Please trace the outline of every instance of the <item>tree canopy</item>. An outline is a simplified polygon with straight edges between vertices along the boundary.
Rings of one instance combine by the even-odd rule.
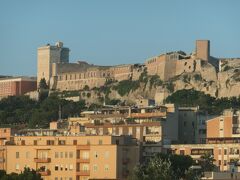
[[[190,168],[194,163],[193,159],[189,156],[180,155],[164,154],[160,154],[162,153],[158,154],[152,158],[146,163],[145,164],[136,166],[132,174],[129,179],[132,180],[160,180],[158,179],[165,180],[176,180],[181,179],[190,180],[199,179],[200,173],[193,172]]]
[[[48,127],[50,121],[58,119],[59,108],[61,108],[62,118],[66,118],[70,116],[80,115],[79,114],[84,107],[85,109],[85,101],[81,101],[77,102],[69,101],[59,98],[58,96],[53,95],[41,101],[37,102],[33,100],[26,96],[12,96],[5,98],[0,101],[0,126],[3,126],[24,124],[31,128],[39,127],[44,128]]]
[[[0,170],[0,179],[3,180],[42,180],[41,175],[39,174],[34,170],[29,168],[25,168],[24,171],[19,174],[13,173],[9,174],[5,174],[7,173],[3,170]]]

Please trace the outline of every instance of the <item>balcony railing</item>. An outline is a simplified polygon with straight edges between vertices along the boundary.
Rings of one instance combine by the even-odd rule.
[[[45,170],[47,171],[38,171],[38,173],[42,176],[50,176],[51,175],[51,171],[49,170]]]
[[[34,158],[34,162],[39,163],[50,163],[51,162],[51,158]]]
[[[88,145],[77,145],[77,149],[84,150],[90,150],[90,146]]]
[[[76,175],[83,176],[90,176],[90,171],[88,170],[79,170],[81,171],[77,171],[76,174]]]
[[[78,161],[76,162],[83,163],[90,163],[90,159],[89,158],[87,159],[80,158],[76,160]]]

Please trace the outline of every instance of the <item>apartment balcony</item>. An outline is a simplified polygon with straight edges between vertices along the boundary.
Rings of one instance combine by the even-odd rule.
[[[88,170],[79,170],[81,171],[77,171],[76,174],[76,175],[83,176],[90,176],[90,171]]]
[[[42,176],[50,176],[51,175],[51,171],[49,170],[45,170],[47,171],[38,171],[38,173]]]
[[[51,158],[34,158],[34,162],[39,163],[50,163],[51,162]]]
[[[90,159],[86,159],[80,158],[76,160],[77,162],[82,163],[90,163]]]
[[[77,149],[80,150],[90,150],[90,146],[88,145],[77,145]]]
[[[229,154],[229,158],[239,158],[240,156],[239,154]]]
[[[131,161],[130,160],[129,158],[123,158],[122,160],[122,164],[126,165],[127,164]]]

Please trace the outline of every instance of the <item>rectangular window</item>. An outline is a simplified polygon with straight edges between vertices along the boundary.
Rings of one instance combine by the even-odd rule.
[[[102,140],[99,140],[99,145],[102,145]]]
[[[71,164],[70,163],[69,168],[70,171],[73,170],[73,165]]]
[[[59,140],[58,143],[58,145],[65,145],[65,140]]]
[[[19,152],[16,152],[16,158],[18,159],[20,156]]]
[[[227,149],[224,149],[224,155],[227,155]]]
[[[83,153],[83,159],[89,159],[89,152],[85,151]]]
[[[65,158],[68,158],[68,152],[65,152]]]
[[[185,151],[184,150],[180,150],[180,155],[185,155]]]
[[[95,173],[98,169],[98,166],[95,164],[93,167],[93,171],[95,171]]]
[[[55,152],[55,158],[59,158],[59,153],[57,152]]]
[[[63,152],[60,152],[60,158],[63,158]]]
[[[73,158],[73,152],[69,152],[69,158]]]
[[[54,140],[47,140],[47,145],[54,145]]]
[[[20,168],[19,164],[16,164],[15,167],[15,168],[17,172]]]
[[[27,160],[30,156],[30,152],[26,152],[26,158]]]
[[[109,165],[105,165],[104,168],[105,171],[109,171]]]
[[[87,145],[90,145],[90,140],[87,140]]]
[[[58,171],[59,167],[58,165],[55,165],[55,171]]]
[[[22,140],[21,143],[21,145],[25,145],[25,140]]]
[[[77,140],[73,140],[73,145],[77,145]]]
[[[224,160],[224,166],[228,165],[227,164],[227,160]]]
[[[37,145],[37,140],[34,140],[34,145]]]

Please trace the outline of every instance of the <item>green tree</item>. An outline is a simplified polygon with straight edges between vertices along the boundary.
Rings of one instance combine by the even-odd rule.
[[[89,86],[87,85],[85,85],[83,89],[83,90],[88,91],[90,90]]]
[[[132,180],[160,180],[158,179],[165,180],[169,180],[167,179],[175,180],[179,179],[194,180],[198,180],[199,178],[199,174],[189,168],[194,164],[192,163],[194,163],[191,157],[189,156],[165,154],[160,153],[153,157],[150,161],[143,165],[136,166],[132,174],[129,179]]]
[[[200,161],[199,159],[199,164],[201,165],[203,173],[204,172],[209,171],[213,171],[217,168],[215,164],[214,166],[214,161],[216,160],[212,157],[214,156],[209,153],[205,153],[207,154],[202,155]]]
[[[129,179],[132,180],[174,180],[177,178],[174,176],[174,172],[172,168],[171,163],[169,160],[164,160],[160,158],[156,157],[154,157],[148,162],[146,166],[142,165],[135,167],[135,168],[132,175]]]
[[[39,83],[39,89],[49,89],[49,88],[46,82],[45,78],[42,78]]]
[[[172,165],[173,170],[174,168],[174,173],[176,177],[180,179],[181,178],[185,178],[185,172],[189,170],[189,169],[193,164],[194,163],[193,159],[189,156],[173,154],[165,154],[161,153],[157,155],[160,159],[167,160],[169,159]]]
[[[3,180],[42,180],[41,175],[39,174],[34,170],[29,168],[25,168],[24,171],[19,174],[14,173],[8,174],[7,175],[5,171],[1,171],[0,174],[0,179]]]

